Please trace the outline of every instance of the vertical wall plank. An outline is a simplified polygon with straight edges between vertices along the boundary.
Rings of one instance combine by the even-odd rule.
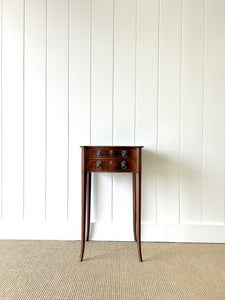
[[[214,1],[206,1],[206,18],[205,41],[205,95],[204,118],[204,128],[203,135],[204,139],[203,150],[204,157],[203,180],[203,223],[224,223],[224,197],[225,183],[224,179],[225,151],[225,137],[224,130],[225,126],[224,122],[225,110],[225,87],[224,83],[225,73],[225,59],[224,55],[225,51],[225,17],[225,2],[221,0]]]
[[[115,25],[114,60],[114,121],[113,140],[116,145],[134,145],[134,116],[135,94],[135,54],[136,10],[136,0],[127,0],[121,1],[115,0]]]
[[[92,74],[91,113],[91,141],[92,145],[112,145],[112,96],[113,74],[113,0],[106,1],[104,0],[93,1],[92,12]],[[111,209],[112,187],[112,174],[93,174],[93,184],[92,219],[99,222],[111,220]]]
[[[137,30],[137,56],[136,83],[137,87],[136,92],[136,132],[135,141],[136,145],[144,145],[143,156],[142,198],[142,220],[148,222],[156,222],[156,180],[157,160],[156,156],[157,140],[157,89],[158,85],[157,81],[158,69],[158,9],[159,5],[157,0],[145,0],[143,1],[138,1]]]
[[[45,124],[45,81],[46,59],[45,55],[46,49],[45,40],[46,42],[46,1],[44,0],[39,1],[31,0],[26,0],[25,5],[25,85],[24,118],[25,129],[24,130],[25,135],[24,146],[25,155],[24,170],[24,198],[25,220],[38,221],[43,221],[45,218]]]
[[[182,10],[183,21],[182,32],[182,89],[181,93],[182,97],[181,102],[181,184],[181,217],[181,223],[201,223],[201,209],[202,187],[202,114],[203,92],[203,82],[204,42],[204,0],[197,1],[191,0],[184,0]]]
[[[112,88],[113,74],[112,70],[113,64],[113,0],[106,1],[102,0],[93,1],[92,12],[92,85],[92,100],[91,123],[91,141],[93,145],[99,145],[104,144],[109,146],[112,142]]]
[[[180,78],[181,30],[181,1],[177,0],[168,1],[162,0],[160,8],[160,38],[159,42],[160,46],[159,69],[159,93],[158,138],[158,160],[159,164],[158,168],[157,217],[159,223],[175,223],[179,222],[179,141],[180,115]]]
[[[47,220],[67,220],[67,180],[68,146],[68,5],[67,1],[61,0],[49,0],[47,8],[47,195],[46,212]]]
[[[2,56],[2,126],[2,156],[3,160],[2,171],[3,176],[2,181],[2,196],[3,220],[11,221],[15,222],[23,219],[23,1],[13,0],[3,0]]]
[[[0,6],[0,50],[1,48],[0,53],[0,222],[2,219],[2,19],[3,21],[2,12],[2,7],[3,1],[1,1]]]
[[[81,154],[80,145],[90,145],[90,35],[91,13],[91,0],[76,0],[74,1],[70,1],[70,13],[69,18],[70,22],[69,33],[69,98],[69,177],[69,192],[68,217],[71,222],[75,221],[77,225],[75,229],[80,238],[81,192]]]
[[[114,55],[114,116],[113,141],[114,145],[134,145],[134,126],[135,104],[135,84],[136,38],[136,0],[130,0],[118,1],[115,1],[115,24]],[[132,220],[132,200],[131,193],[132,187],[130,174],[114,174],[114,184],[113,182],[114,220],[117,222]]]

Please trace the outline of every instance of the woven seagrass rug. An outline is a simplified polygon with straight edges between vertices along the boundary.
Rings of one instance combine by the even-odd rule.
[[[225,244],[192,244],[170,243],[142,243],[143,262],[139,264],[135,242],[87,242],[83,263],[79,262],[80,242],[64,241],[0,241],[0,300],[10,300],[45,299],[49,300],[62,299],[80,300],[111,299],[119,300],[176,299],[186,299],[221,300],[225,299]]]

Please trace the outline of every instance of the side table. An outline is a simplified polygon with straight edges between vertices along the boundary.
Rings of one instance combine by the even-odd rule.
[[[90,228],[90,216],[91,194],[91,172],[111,172],[113,173],[118,172],[123,173],[127,172],[132,173],[133,183],[133,226],[134,238],[137,243],[139,261],[142,262],[141,243],[141,161],[142,163],[141,154],[142,146],[81,146],[81,164],[82,186],[82,216],[81,249],[80,261],[83,260],[85,245],[85,240],[88,241]]]

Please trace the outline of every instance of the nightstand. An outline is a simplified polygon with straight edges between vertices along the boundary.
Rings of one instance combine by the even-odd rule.
[[[91,187],[91,172],[109,172],[132,173],[133,183],[133,226],[134,238],[137,243],[138,254],[140,263],[142,261],[141,246],[141,160],[141,153],[143,146],[81,146],[81,164],[82,186],[82,221],[81,244],[81,251],[80,260],[83,260],[85,245],[85,240],[89,240],[90,222]]]

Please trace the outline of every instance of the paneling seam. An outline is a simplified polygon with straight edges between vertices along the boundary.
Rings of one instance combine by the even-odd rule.
[[[181,38],[180,45],[180,110],[179,129],[179,211],[178,222],[180,225],[181,221],[181,161],[182,163],[181,154],[182,135],[181,127],[182,121],[182,93],[183,75],[183,0],[181,0],[181,25],[180,40]]]
[[[159,108],[160,90],[159,92],[160,84],[160,41],[160,9],[161,5],[160,0],[158,2],[158,52],[157,71],[157,109],[156,132],[156,157],[157,161],[156,170],[156,200],[155,211],[156,225],[158,221],[158,182],[159,164]]]
[[[204,193],[204,167],[205,169],[204,162],[204,137],[205,133],[204,129],[205,121],[205,59],[206,53],[205,48],[206,48],[205,44],[206,34],[206,1],[204,0],[204,24],[203,43],[203,82],[202,101],[202,170],[201,195],[201,224],[203,224],[203,211]]]
[[[68,99],[67,106],[68,104],[67,110],[68,108],[67,115],[67,156],[67,223],[69,220],[69,171],[70,153],[70,112],[70,0],[68,0],[68,45],[67,43],[68,51],[68,79],[67,77],[68,83],[68,92],[67,90],[68,95]]]
[[[25,221],[25,2],[26,4],[25,0],[23,2],[23,185],[22,190],[23,188],[22,194],[23,192],[23,221]]]
[[[113,37],[112,44],[112,147],[114,142],[114,140],[113,142],[114,128],[114,74],[114,59],[115,41],[115,0],[113,0],[113,34],[112,39]],[[111,223],[113,223],[113,182],[114,178],[113,174],[111,174]]]
[[[47,32],[48,28],[47,19],[48,15],[47,12],[48,4],[48,0],[46,0],[46,32],[45,49],[45,208],[44,217],[46,222],[47,220],[47,59],[48,61],[47,54],[47,48],[48,44],[47,39]]]
[[[90,11],[90,146],[92,142],[91,136],[92,136],[92,105],[92,32],[93,16],[92,8],[93,6],[93,0],[91,0],[90,6],[91,4]]]
[[[135,2],[135,60],[134,65],[135,63],[134,70],[134,76],[135,74],[134,83],[134,144],[135,146],[136,138],[136,119],[137,101],[137,0]]]
[[[113,147],[113,142],[114,126],[114,49],[115,51],[114,46],[115,38],[114,34],[115,28],[115,0],[113,0],[113,29],[112,46],[112,134],[111,132],[112,136],[112,145]]]
[[[2,52],[3,46],[2,48],[3,37],[2,39],[3,31],[3,0],[1,0],[1,83],[0,81],[1,89],[1,222],[3,219],[3,165],[3,130],[2,128],[3,124],[2,120],[3,116],[3,99],[2,86],[3,88],[2,81],[2,73],[3,75],[2,68],[2,61],[3,63],[2,56]]]

